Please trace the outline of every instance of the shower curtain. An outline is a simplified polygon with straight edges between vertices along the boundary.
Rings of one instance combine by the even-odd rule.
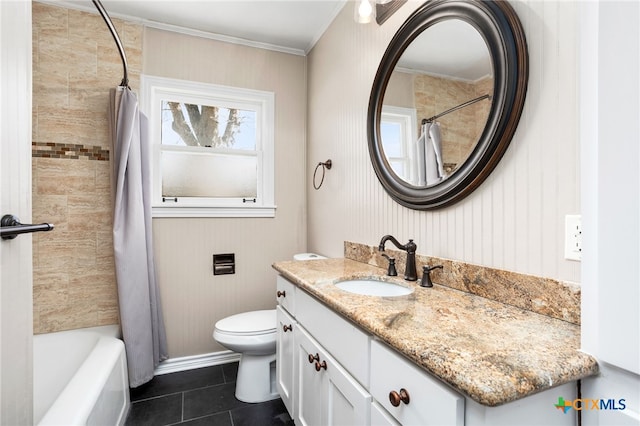
[[[121,86],[111,90],[110,108],[111,142],[112,190],[114,214],[113,221],[113,239],[121,325],[126,350],[130,387],[136,387],[152,379],[156,368],[160,361],[168,358],[166,337],[158,288],[156,280],[152,241],[150,196],[151,197],[150,155],[146,132],[146,117],[139,111],[137,96],[127,87]]]
[[[417,186],[426,186],[435,184],[441,181],[444,175],[444,167],[442,159],[442,153],[440,127],[440,122],[427,122],[422,125],[421,134],[416,143],[417,155]]]

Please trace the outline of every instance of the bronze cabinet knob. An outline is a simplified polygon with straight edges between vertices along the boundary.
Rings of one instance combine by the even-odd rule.
[[[319,361],[319,354],[317,353],[316,352],[315,356],[311,354],[308,355],[309,364],[310,363],[314,363],[314,361]]]
[[[277,291],[277,296],[278,298],[282,297],[286,297],[286,291]]]
[[[315,364],[315,368],[318,372],[322,369],[326,370],[327,368],[327,366],[326,361],[322,361],[322,363],[321,363],[318,361],[316,361]]]
[[[409,394],[407,390],[403,388],[401,388],[399,393],[394,390],[389,393],[389,398],[390,402],[394,407],[398,407],[402,401],[405,404],[409,404],[410,400]]]
[[[291,324],[289,325],[283,325],[283,331],[285,332],[290,331],[292,330],[292,326]]]

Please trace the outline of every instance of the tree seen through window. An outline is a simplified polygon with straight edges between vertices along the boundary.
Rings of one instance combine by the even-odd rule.
[[[256,113],[253,111],[207,105],[199,105],[187,103],[170,101],[162,101],[162,145],[171,145],[220,148],[247,149],[252,150],[256,149]]]

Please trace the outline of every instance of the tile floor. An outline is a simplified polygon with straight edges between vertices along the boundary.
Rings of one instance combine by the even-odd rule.
[[[259,426],[294,425],[281,399],[255,404],[244,403],[237,400],[234,395],[238,363],[227,364],[156,376],[153,380],[146,384],[131,390],[131,408],[126,422],[126,426],[146,426],[179,425],[201,426],[205,425],[224,426],[239,426],[252,425]]]

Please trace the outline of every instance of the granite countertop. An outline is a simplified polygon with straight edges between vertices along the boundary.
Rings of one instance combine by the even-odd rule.
[[[497,406],[552,387],[598,373],[597,362],[593,357],[580,351],[580,326],[436,284],[433,288],[420,288],[419,283],[406,281],[399,277],[385,277],[385,270],[363,263],[341,258],[321,260],[276,262],[273,266],[281,275],[334,310],[385,342],[432,374],[479,403],[488,406]],[[340,280],[364,277],[377,277],[416,289],[411,295],[395,297],[376,297],[353,294],[336,288],[333,284]]]

